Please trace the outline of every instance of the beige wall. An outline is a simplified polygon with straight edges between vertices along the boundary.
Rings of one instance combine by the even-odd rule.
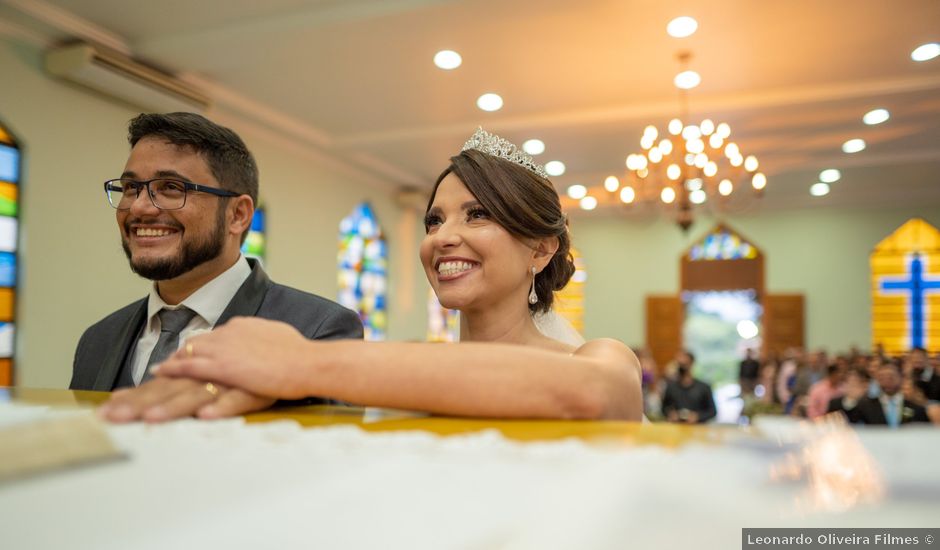
[[[147,283],[130,273],[120,246],[112,209],[106,203],[100,182],[120,174],[127,156],[126,125],[137,109],[52,79],[42,73],[38,50],[0,40],[0,117],[23,143],[25,152],[22,190],[21,245],[16,383],[36,387],[65,387],[69,383],[73,348],[85,327],[147,292]],[[370,199],[387,233],[390,252],[390,335],[394,338],[423,338],[426,321],[424,302],[426,283],[417,260],[416,241],[421,228],[413,214],[402,211],[392,199],[389,190],[365,184],[347,172],[220,113],[218,118],[240,133],[256,156],[261,174],[261,197],[269,210],[269,237],[268,273],[276,281],[331,298],[336,296],[336,242],[338,222],[361,200]]]
[[[912,209],[850,210],[819,209],[768,213],[724,220],[765,252],[766,287],[769,292],[805,294],[806,300],[806,333],[808,347],[825,347],[832,351],[846,351],[853,343],[867,349],[870,345],[870,286],[868,256],[876,244],[911,217],[919,216],[940,228],[940,204]],[[676,294],[679,287],[679,258],[684,251],[716,223],[714,218],[701,217],[687,234],[666,220],[626,221],[621,218],[578,215],[572,221],[573,242],[583,253],[589,276],[585,289],[585,331],[588,338],[606,336],[618,338],[631,345],[642,345],[645,340],[644,298],[649,294]]]

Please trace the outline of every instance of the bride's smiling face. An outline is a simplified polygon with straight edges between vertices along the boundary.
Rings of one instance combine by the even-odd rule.
[[[534,250],[496,222],[456,175],[450,173],[442,180],[436,191],[433,202],[425,217],[426,236],[420,246],[420,257],[430,283],[443,307],[462,310],[491,306],[504,300],[512,300],[526,308],[526,297],[531,281],[530,267],[533,263]]]

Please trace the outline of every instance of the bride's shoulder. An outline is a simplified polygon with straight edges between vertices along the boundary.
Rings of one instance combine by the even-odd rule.
[[[626,345],[621,341],[611,338],[600,338],[590,340],[575,349],[572,355],[586,357],[590,357],[605,358],[612,361],[621,362],[625,362],[632,365],[639,365],[639,362],[634,352]]]

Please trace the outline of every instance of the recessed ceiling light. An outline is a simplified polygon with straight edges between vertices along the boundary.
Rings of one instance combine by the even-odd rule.
[[[701,77],[697,72],[690,70],[679,73],[674,79],[675,86],[681,89],[691,89],[697,87],[701,82]]]
[[[566,169],[565,164],[560,161],[555,160],[547,162],[544,167],[547,173],[551,176],[560,176],[564,174]]]
[[[868,125],[874,125],[882,123],[886,121],[890,118],[890,113],[886,109],[881,108],[870,111],[863,116],[863,122]]]
[[[670,36],[678,38],[684,38],[690,36],[696,32],[698,25],[697,21],[693,18],[688,16],[681,16],[674,19],[667,24],[667,32]]]
[[[912,51],[911,56],[912,60],[920,62],[927,61],[937,57],[940,53],[940,44],[936,43],[927,43],[918,47]]]
[[[587,193],[587,189],[584,185],[576,184],[568,187],[567,192],[568,196],[573,199],[579,200],[585,197]]]
[[[846,153],[850,153],[848,154],[859,152],[866,148],[866,144],[864,140],[859,138],[846,141],[842,146],[842,150]]]
[[[503,105],[503,99],[498,94],[492,93],[485,93],[478,98],[477,105],[481,110],[491,112],[499,110]]]
[[[592,210],[596,208],[598,202],[596,198],[591,196],[586,196],[580,200],[580,207],[585,210]]]
[[[825,196],[830,192],[830,188],[829,184],[822,182],[813,184],[810,188],[810,194],[817,197]]]
[[[819,175],[820,181],[826,183],[833,183],[841,179],[841,172],[837,169],[827,169],[822,171]]]
[[[527,153],[531,155],[537,155],[543,153],[545,149],[545,145],[541,140],[535,139],[531,139],[523,142],[523,150]]]
[[[451,70],[460,66],[462,62],[462,58],[457,52],[450,50],[441,50],[435,54],[434,59],[435,66],[445,70]]]

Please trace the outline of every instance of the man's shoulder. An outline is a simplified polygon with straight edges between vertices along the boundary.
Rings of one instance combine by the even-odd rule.
[[[108,331],[125,327],[128,321],[140,312],[146,305],[147,298],[143,298],[113,312],[91,325],[85,330],[85,334],[101,331]]]
[[[333,301],[318,295],[291,287],[271,282],[256,316],[286,322],[292,325],[309,338],[362,338],[362,323],[357,313]]]
[[[324,311],[342,311],[352,313],[353,312],[334,301],[318,295],[292,287],[272,282],[265,297],[265,302],[273,302],[279,304],[284,303],[289,304],[302,305],[306,307],[312,307]]]

